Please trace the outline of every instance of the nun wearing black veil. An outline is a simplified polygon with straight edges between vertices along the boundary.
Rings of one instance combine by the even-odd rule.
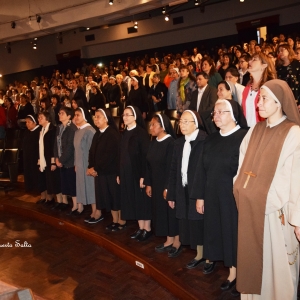
[[[190,195],[198,162],[201,155],[205,139],[207,135],[204,131],[198,128],[202,125],[199,114],[195,111],[189,110],[185,110],[179,121],[181,131],[184,136],[175,141],[168,184],[167,199],[171,208],[176,209],[176,216],[179,220],[179,233],[181,245],[178,247],[172,247],[168,254],[168,257],[176,257],[182,252],[182,245],[190,245],[191,249],[197,250],[197,255],[192,261],[187,264],[186,268],[193,268],[203,261],[203,215],[198,214],[196,210],[196,200],[191,198]]]
[[[121,216],[122,220],[138,220],[139,227],[137,231],[132,234],[131,238],[139,241],[143,241],[147,239],[152,235],[151,226],[151,199],[145,194],[145,185],[144,180],[146,172],[146,157],[150,141],[141,112],[136,106],[127,106],[124,111],[123,116],[123,120],[126,127],[123,133],[121,141],[120,162],[120,173],[117,178],[117,182],[120,183],[121,191]]]
[[[89,153],[89,163],[87,173],[87,175],[95,177],[96,212],[94,218],[88,221],[89,224],[97,223],[102,215],[101,210],[104,209],[108,212],[111,211],[112,217],[112,223],[105,228],[112,231],[117,231],[126,228],[126,222],[120,219],[120,187],[115,180],[118,173],[119,163],[120,134],[109,109],[102,108],[95,111],[94,123],[98,129],[94,135]]]
[[[176,217],[175,210],[171,209],[166,201],[167,185],[170,169],[174,144],[176,137],[173,128],[169,119],[165,114],[155,114],[150,123],[150,128],[152,136],[156,136],[155,140],[151,141],[147,155],[147,166],[145,182],[147,195],[152,198],[152,227],[156,236],[163,236],[167,237],[166,242],[155,247],[155,252],[166,252],[171,250],[172,246],[176,247],[180,247],[179,236],[179,229],[178,220]]]
[[[247,132],[247,123],[245,118],[238,103],[232,100],[219,100],[215,104],[213,114],[213,121],[220,130],[208,136],[204,143],[202,158],[199,160],[197,170],[195,174],[193,187],[191,197],[197,199],[196,206],[197,212],[204,217],[204,257],[213,263],[204,266],[204,274],[206,269],[213,270],[216,261],[223,261],[225,266],[229,268],[229,275],[227,279],[221,286],[221,290],[227,290],[233,287],[236,281],[237,249],[237,236],[238,214],[233,192],[233,179],[237,172],[239,160],[239,149],[242,141]]]

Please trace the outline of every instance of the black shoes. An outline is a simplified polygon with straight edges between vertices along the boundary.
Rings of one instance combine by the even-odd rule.
[[[155,252],[156,252],[160,253],[167,252],[172,249],[172,244],[167,246],[164,246],[164,244],[161,244],[155,247]]]
[[[230,282],[231,281],[227,280],[226,281],[222,283],[221,288],[221,290],[225,291],[231,289],[236,283],[236,279],[234,279],[234,280]]]
[[[88,223],[92,218],[93,217],[88,216],[88,217],[84,219],[84,222]]]
[[[231,292],[231,294],[233,297],[237,297],[240,296],[240,291],[239,293],[236,289],[236,287],[234,287]]]
[[[108,230],[112,230],[111,231],[120,224],[116,223],[112,222],[112,223],[106,226],[107,231]]]
[[[136,239],[141,242],[146,240],[152,235],[152,231],[148,231],[144,229],[142,232]]]
[[[116,223],[114,224],[118,224],[112,228],[111,231],[115,232],[118,231],[124,230],[127,226],[127,224],[126,223],[122,224]]]
[[[59,209],[59,207],[60,207],[62,203],[58,203],[58,202],[54,204],[51,208],[51,210]]]
[[[37,201],[36,204],[44,204],[46,201],[46,199],[41,199]]]
[[[60,203],[60,205],[57,210],[62,211],[66,210],[68,208],[68,204],[64,203]]]
[[[194,259],[189,262],[186,266],[187,269],[191,269],[195,268],[200,264],[206,260],[203,258],[202,258],[199,260]]]
[[[103,220],[104,218],[105,217],[101,215],[98,219],[92,218],[89,219],[88,224],[95,224]]]
[[[133,239],[136,239],[141,233],[142,235],[143,230],[141,229],[136,230],[132,235],[129,236]]]
[[[168,257],[170,258],[174,258],[178,256],[179,256],[183,249],[182,245],[181,244],[179,248],[172,247],[171,249],[168,253]]]
[[[215,268],[216,262],[211,262],[213,263],[205,263],[203,270],[204,275],[205,274],[209,274],[213,272]]]
[[[67,213],[67,215],[76,215],[76,214],[78,211],[78,209],[74,209],[76,210],[72,210]]]

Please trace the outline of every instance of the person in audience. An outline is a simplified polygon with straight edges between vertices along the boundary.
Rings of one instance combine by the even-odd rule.
[[[6,97],[4,101],[5,110],[6,120],[6,128],[17,128],[18,124],[17,123],[17,115],[18,113],[15,107],[14,107],[12,99],[8,97]],[[28,128],[27,125],[26,127]]]
[[[76,99],[74,100],[80,99],[82,100],[85,108],[88,108],[87,99],[84,90],[80,87],[78,85],[78,81],[77,79],[73,79],[71,80],[72,88],[72,99]]]
[[[161,62],[160,65],[160,72],[159,74],[160,76],[160,80],[163,84],[164,82],[164,80],[167,75],[169,71],[166,63],[165,62]]]
[[[197,165],[199,159],[203,148],[204,141],[206,137],[206,133],[198,128],[202,123],[199,115],[196,111],[186,110],[181,116],[179,123],[181,131],[184,136],[176,140],[174,147],[167,190],[167,199],[170,207],[176,211],[176,216],[179,220],[179,234],[180,246],[172,248],[168,253],[168,257],[177,257],[182,251],[182,245],[190,245],[191,248],[197,250],[197,256],[185,266],[190,269],[195,267],[206,260],[203,257],[203,215],[198,214],[196,210],[196,199],[191,199],[190,195],[192,188]],[[209,265],[208,271],[211,272],[213,271],[212,265]]]
[[[146,67],[146,72],[143,77],[143,86],[145,87],[147,94],[150,88],[153,84],[153,82],[152,80],[155,73],[153,70],[153,65],[147,64]]]
[[[257,45],[257,41],[255,40],[251,40],[249,43],[249,54],[252,56],[257,53],[256,52],[255,46]]]
[[[239,82],[240,74],[236,68],[229,68],[226,73],[225,76],[225,80],[234,84],[236,91],[237,100],[240,105],[242,104],[242,95],[245,88],[244,86],[238,83]],[[228,98],[223,98],[226,99]]]
[[[57,95],[55,94],[51,96],[51,104],[54,112],[55,120],[56,125],[60,124],[59,115],[59,111],[62,105],[61,104],[60,97]]]
[[[225,53],[223,55],[223,62],[221,66],[218,70],[218,72],[224,80],[225,78],[226,72],[227,72],[229,68],[235,68],[235,67],[232,62],[232,58],[231,54]]]
[[[295,53],[295,57],[299,62],[300,60],[300,47],[299,47],[297,48],[296,49]]]
[[[277,75],[278,79],[285,80],[288,84],[291,89],[298,104],[300,104],[300,63],[296,58],[295,60],[295,56],[294,52],[288,44],[281,44],[278,48],[278,53],[279,59],[278,57],[276,72],[277,70]]]
[[[208,136],[204,143],[203,152],[197,166],[191,196],[192,198],[197,199],[196,204],[196,209],[199,214],[204,215],[204,249],[203,256],[213,262],[223,260],[225,266],[229,268],[229,275],[226,281],[222,283],[221,290],[225,291],[233,287],[236,283],[237,249],[237,229],[238,217],[236,203],[232,192],[233,186],[233,178],[237,173],[239,153],[239,148],[242,141],[248,130],[241,128],[238,122],[240,111],[240,105],[233,101],[219,99],[215,104],[213,114],[213,119],[216,125],[221,130]]]
[[[54,146],[56,135],[56,128],[50,121],[50,113],[46,112],[40,112],[38,116],[38,121],[41,128],[39,139],[39,155],[37,163],[39,167],[41,184],[41,191],[43,191],[43,195],[48,195],[44,198],[42,200],[46,199],[46,201],[40,201],[48,205],[53,205],[56,203],[53,197],[55,194],[57,198],[57,202],[62,202],[61,185],[60,171],[57,167],[55,162],[54,151]]]
[[[75,215],[77,216],[81,215],[84,209],[83,205],[91,204],[92,208],[92,213],[89,217],[84,220],[87,222],[96,215],[96,208],[95,191],[94,178],[85,174],[88,167],[88,159],[89,151],[95,131],[95,130],[87,121],[87,117],[88,111],[81,107],[78,107],[75,111],[74,122],[78,129],[75,133],[74,140],[75,156],[74,156],[76,176],[76,193],[77,207],[72,207],[71,215]]]
[[[106,102],[109,102],[107,101],[108,97],[108,91],[111,86],[111,85],[108,81],[108,75],[104,74],[102,76],[102,80],[100,84],[100,89],[105,97]]]
[[[18,119],[17,121],[18,125],[21,129],[25,129],[26,127],[26,123],[25,119],[27,115],[34,115],[34,110],[32,106],[29,101],[28,97],[24,94],[21,94],[20,97],[20,103],[18,109]]]
[[[104,209],[112,214],[112,223],[106,226],[106,229],[112,231],[119,231],[126,228],[126,221],[121,219],[120,202],[120,187],[115,180],[118,173],[119,163],[120,135],[109,109],[101,108],[96,111],[94,120],[95,124],[98,129],[93,138],[89,153],[89,162],[87,171],[87,175],[94,177],[95,184],[96,206],[96,211],[93,218],[92,218],[87,222],[91,224],[97,223],[103,219],[102,211]]]
[[[1,104],[0,107],[0,139],[4,139],[6,135],[5,131],[6,123],[6,116],[4,107]]]
[[[160,76],[159,74],[155,74],[152,80],[153,84],[149,90],[148,94],[150,103],[149,103],[151,111],[162,111],[167,108],[167,96],[168,90],[165,84],[160,81]]]
[[[95,115],[95,112],[100,108],[105,108],[105,99],[103,94],[98,86],[99,85],[92,85],[89,96],[89,104],[91,115]]]
[[[107,93],[108,98],[107,99],[107,103],[109,103],[109,107],[112,108],[116,107],[119,108],[121,104],[121,89],[119,85],[117,84],[116,83],[116,77],[114,76],[110,76],[109,78],[110,86],[108,90],[108,95]]]
[[[244,86],[246,86],[250,80],[250,74],[248,71],[248,69],[250,57],[248,54],[244,54],[240,57],[239,62],[239,68],[238,70],[240,75],[239,79],[239,83]]]
[[[176,107],[177,113],[179,117],[187,108],[188,110],[191,100],[191,95],[193,91],[197,88],[196,82],[196,78],[189,72],[189,68],[187,66],[181,65],[180,70],[179,68],[180,73],[180,77],[178,81],[178,89],[177,94]]]
[[[217,90],[213,87],[208,85],[209,77],[205,72],[198,73],[196,78],[197,86],[197,90],[193,91],[191,99],[190,110],[197,111],[201,118],[203,126],[201,129],[205,130],[209,135],[217,130],[211,119],[211,113],[215,104],[217,100]]]
[[[201,67],[202,71],[206,73],[209,77],[208,85],[217,88],[219,82],[222,81],[222,78],[220,74],[216,71],[214,62],[212,59],[208,58],[204,58],[202,61]]]
[[[87,101],[89,104],[91,91],[93,84],[92,85],[93,80],[93,76],[90,74],[87,78],[88,81],[87,82],[85,86],[85,89]]]
[[[56,130],[56,137],[54,147],[54,152],[55,162],[60,172],[61,183],[62,201],[60,202],[58,201],[53,207],[53,209],[61,210],[62,211],[67,209],[68,203],[67,196],[72,197],[73,206],[71,211],[69,214],[75,213],[77,207],[76,190],[76,176],[74,164],[74,138],[77,128],[71,120],[73,119],[74,113],[72,109],[68,107],[61,107],[59,111],[59,120],[61,123]]]
[[[145,241],[152,235],[151,224],[151,220],[152,216],[151,211],[151,199],[147,198],[145,191],[145,185],[144,181],[145,177],[147,164],[146,159],[149,143],[149,138],[142,115],[138,107],[132,106],[127,106],[123,114],[123,120],[126,127],[123,133],[121,141],[120,165],[119,176],[117,176],[117,181],[121,189],[121,220],[138,220],[138,228],[130,237],[139,241]]]
[[[119,114],[122,115],[123,113],[123,111],[128,99],[128,86],[126,82],[124,80],[123,75],[119,74],[117,74],[116,77],[117,84],[118,84],[121,90],[121,101]]]
[[[174,68],[170,70],[170,73],[173,79],[170,83],[168,90],[167,97],[167,107],[169,110],[173,110],[176,109],[177,96],[178,84],[179,77],[180,75],[179,70],[178,68]]]
[[[168,72],[164,79],[164,83],[167,87],[168,89],[170,86],[170,84],[174,79],[172,75],[172,71],[175,67],[175,64],[169,64],[168,71]],[[179,70],[178,67],[177,69]],[[179,74],[179,71],[178,72]]]
[[[262,53],[258,53],[260,54],[255,54],[249,62],[248,70],[251,75],[251,78],[248,84],[245,88],[243,94],[242,101],[242,105],[243,111],[247,121],[249,127],[253,127],[256,123],[262,121],[262,117],[258,113],[256,108],[259,97],[259,90],[262,85],[269,80],[276,78],[276,71],[274,65],[270,59]]]
[[[50,116],[50,121],[55,127],[56,125],[56,123],[55,112],[51,103],[47,98],[44,98],[40,100],[40,112],[48,112]]]

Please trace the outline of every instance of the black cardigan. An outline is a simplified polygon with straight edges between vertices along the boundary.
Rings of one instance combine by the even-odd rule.
[[[182,157],[185,140],[184,136],[175,141],[175,143],[172,160],[168,184],[167,201],[175,201],[176,217],[180,219],[184,218],[188,218],[190,220],[200,220],[204,216],[196,212],[196,199],[189,199],[189,211],[186,211],[186,207],[185,191],[182,185],[182,177],[181,173]],[[199,158],[201,157],[203,149],[204,141],[207,135],[203,130],[199,130],[196,140],[191,142],[192,147],[189,160],[188,169],[187,176],[188,174],[188,191],[190,195],[193,183]]]
[[[116,130],[109,126],[102,134],[99,129],[94,136],[92,142],[89,152],[89,164],[88,168],[94,167],[95,171],[100,175],[117,175],[119,166],[119,158],[120,138],[120,134]]]
[[[54,146],[56,135],[56,126],[52,125],[52,123],[50,123],[49,129],[47,133],[44,136],[44,155],[46,162],[47,166],[50,166],[51,164],[51,158],[54,158]]]

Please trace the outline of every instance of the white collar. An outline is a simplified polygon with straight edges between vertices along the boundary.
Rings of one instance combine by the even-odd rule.
[[[220,132],[219,130],[220,135],[224,137],[227,136],[231,135],[232,134],[241,128],[239,125],[235,125],[237,126],[235,127],[231,130],[228,132],[223,134],[220,129]]]
[[[128,132],[129,131],[134,129],[135,127],[136,129],[136,123],[133,127],[129,128],[127,127]]]
[[[167,134],[162,138],[160,139],[156,138],[157,141],[160,142],[164,141],[165,140],[172,135],[168,134]]]
[[[206,86],[201,89],[198,87],[198,91],[203,93],[208,85],[208,83]]]
[[[38,124],[34,129],[30,130],[31,131],[35,131],[39,126]]]
[[[268,122],[268,118],[266,121],[266,127],[270,126],[269,127],[271,128],[276,126],[283,122],[287,117],[286,115],[283,115],[278,121],[272,124],[269,124]]]
[[[105,130],[110,126],[107,126],[107,127],[101,130],[101,129],[98,130],[102,133],[106,131]]]
[[[89,125],[91,124],[87,123],[85,124],[80,127],[77,128],[79,129],[83,129],[88,126],[91,126]]]

